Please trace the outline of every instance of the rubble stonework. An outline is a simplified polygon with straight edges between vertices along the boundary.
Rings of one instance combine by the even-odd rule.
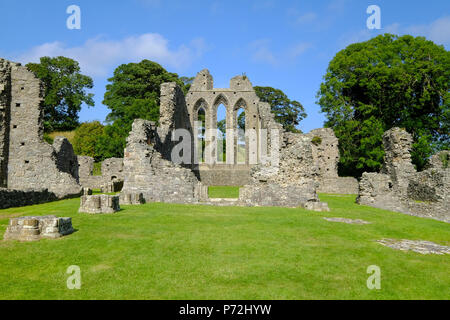
[[[87,187],[93,189],[103,189],[104,186],[109,185],[115,180],[124,180],[123,162],[123,158],[112,158],[106,159],[102,162],[101,169],[101,175],[95,176],[93,175],[94,165],[94,158],[87,156],[78,156],[79,170],[79,179],[80,183],[83,187]],[[105,192],[116,192],[121,190],[121,188],[112,188],[116,191],[102,191]]]
[[[186,203],[195,203],[199,201],[198,190],[201,184],[197,179],[194,173],[189,169],[163,158],[162,153],[156,150],[163,147],[160,141],[156,126],[154,122],[139,119],[134,121],[129,137],[127,139],[127,146],[124,152],[124,165],[125,179],[122,193],[129,194],[138,194],[142,193],[146,202],[163,202]]]
[[[339,142],[332,129],[330,128],[322,128],[310,131],[307,135],[311,138],[313,155],[314,160],[318,169],[318,175],[317,180],[319,184],[318,188],[318,192],[327,193],[350,194],[358,194],[358,180],[352,177],[339,177],[338,174],[339,150],[338,146]]]
[[[443,221],[450,222],[450,213],[448,209],[450,205],[450,168],[445,166],[441,158],[445,159],[445,155],[448,151],[442,152],[436,156],[432,157],[429,168],[418,173],[412,164],[410,153],[412,142],[411,136],[404,130],[397,128],[392,128],[383,135],[383,143],[385,151],[385,159],[382,173],[364,173],[359,184],[359,193],[357,203],[422,217],[427,217]]]
[[[36,241],[45,238],[55,239],[74,232],[71,218],[60,218],[52,215],[50,216],[39,216],[27,217],[11,218],[8,226],[4,235],[4,240]]]
[[[100,214],[107,213],[112,213],[116,212],[120,210],[119,200],[119,196],[100,194],[102,195],[83,195],[81,198],[79,212],[82,213]]]
[[[65,138],[57,137],[52,146],[43,141],[43,84],[27,68],[18,64],[0,58],[0,185],[9,189],[26,190],[39,190],[46,189],[60,199],[72,196],[78,196],[82,190],[78,182],[78,175],[77,160],[73,152],[73,148]]]
[[[4,209],[13,207],[17,207],[44,203],[59,200],[54,193],[50,192],[46,189],[36,190],[31,189],[25,190],[17,190],[2,188],[0,188],[0,209]]]

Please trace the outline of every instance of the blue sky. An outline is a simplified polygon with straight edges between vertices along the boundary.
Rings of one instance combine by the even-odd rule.
[[[158,62],[169,71],[185,76],[193,76],[203,68],[208,68],[214,77],[215,87],[228,87],[230,78],[245,72],[254,85],[269,86],[281,89],[292,99],[298,100],[305,106],[308,116],[299,126],[305,132],[323,126],[324,117],[316,103],[316,94],[329,62],[337,52],[351,43],[366,40],[381,33],[422,35],[450,49],[450,0],[411,1],[399,0],[382,1],[378,0],[282,1],[269,0],[187,1],[151,0],[110,1],[96,0],[0,1],[0,56],[15,61],[24,62],[37,61],[41,55],[55,56],[62,55],[77,59],[81,64],[83,73],[93,76],[96,107],[92,108],[83,107],[80,116],[80,121],[103,120],[109,111],[101,102],[105,91],[105,86],[115,67],[123,63],[138,62],[145,58]],[[81,7],[81,30],[70,30],[66,28],[67,7],[73,4]],[[381,30],[369,30],[366,26],[367,15],[366,10],[369,5],[378,5],[381,10]]]

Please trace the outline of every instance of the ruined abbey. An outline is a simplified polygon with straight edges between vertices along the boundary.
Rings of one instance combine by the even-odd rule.
[[[365,173],[359,181],[352,177],[339,177],[337,169],[339,158],[338,140],[331,129],[316,129],[307,134],[287,132],[276,122],[268,104],[259,100],[247,76],[237,76],[231,79],[229,88],[215,88],[212,77],[207,69],[198,72],[186,97],[176,83],[164,83],[161,87],[159,123],[138,119],[134,121],[122,159],[108,159],[102,165],[102,176],[93,176],[93,158],[75,155],[68,139],[57,137],[52,145],[43,141],[42,84],[32,73],[19,64],[0,59],[0,208],[26,205],[81,195],[82,188],[101,189],[105,193],[122,191],[119,197],[109,199],[84,194],[81,212],[100,212],[110,202],[113,209],[122,204],[140,204],[144,202],[160,202],[223,205],[300,207],[317,211],[329,211],[327,204],[319,201],[317,193],[358,194],[358,203],[424,217],[428,217],[448,222],[450,171],[448,164],[449,151],[442,152],[431,159],[429,169],[417,173],[410,160],[411,136],[401,129],[393,128],[384,134],[385,165],[381,173]],[[215,185],[241,186],[239,198],[232,201],[208,198],[208,186]],[[222,137],[218,132],[217,121],[219,104],[226,108],[226,132]],[[239,110],[245,111],[245,134],[241,143],[238,125]]]

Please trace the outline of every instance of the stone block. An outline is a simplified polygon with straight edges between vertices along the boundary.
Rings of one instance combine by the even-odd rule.
[[[81,197],[81,201],[79,211],[81,213],[101,214],[104,213],[112,213],[116,212],[120,210],[119,200],[119,196],[106,195],[103,194],[99,195],[86,195]]]
[[[51,215],[52,216],[32,216],[15,218],[11,218],[3,239],[7,240],[36,241],[45,238],[55,239],[74,232],[71,218],[66,217],[62,218]]]

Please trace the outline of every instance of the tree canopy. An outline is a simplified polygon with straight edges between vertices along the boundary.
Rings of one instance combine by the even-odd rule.
[[[123,64],[116,68],[112,77],[107,81],[111,82],[106,86],[106,91],[103,102],[111,111],[105,120],[109,123],[104,130],[104,134],[98,139],[97,148],[100,158],[105,159],[111,157],[122,157],[126,142],[126,138],[130,132],[133,121],[137,118],[154,121],[159,121],[160,91],[160,87],[162,83],[169,82],[176,82],[185,93],[193,80],[187,77],[179,78],[177,74],[168,72],[161,66],[157,63],[148,60],[144,60],[138,63],[133,63]]]
[[[307,116],[303,106],[300,102],[294,100],[290,100],[284,92],[279,89],[275,89],[271,87],[265,87],[255,86],[254,89],[257,95],[261,101],[266,102],[270,104],[272,113],[275,115],[275,120],[283,125],[283,128],[288,131],[295,132],[301,132],[296,127],[300,122],[302,120]]]
[[[350,45],[336,54],[329,64],[324,80],[317,95],[319,105],[327,118],[325,126],[333,128],[338,138],[341,156],[339,167],[341,174],[358,176],[365,171],[376,171],[380,169],[383,159],[382,136],[383,132],[395,126],[405,128],[414,138],[412,154],[413,162],[419,170],[424,167],[429,156],[438,150],[449,148],[450,102],[450,53],[440,46],[422,37],[400,36],[385,34],[364,42]]]
[[[91,122],[86,122],[81,124],[75,131],[73,144],[74,152],[78,155],[89,156],[94,158],[98,161],[99,160],[97,146],[99,137],[103,135],[104,127],[99,121],[93,121]]]
[[[81,109],[82,102],[89,106],[94,106],[93,94],[87,93],[85,89],[93,89],[93,82],[91,78],[80,73],[80,68],[78,62],[69,58],[60,56],[55,58],[47,57],[40,57],[40,63],[28,63],[26,67],[42,80],[45,86],[44,111],[44,126],[46,132],[73,130],[79,125],[79,119],[78,114]]]

